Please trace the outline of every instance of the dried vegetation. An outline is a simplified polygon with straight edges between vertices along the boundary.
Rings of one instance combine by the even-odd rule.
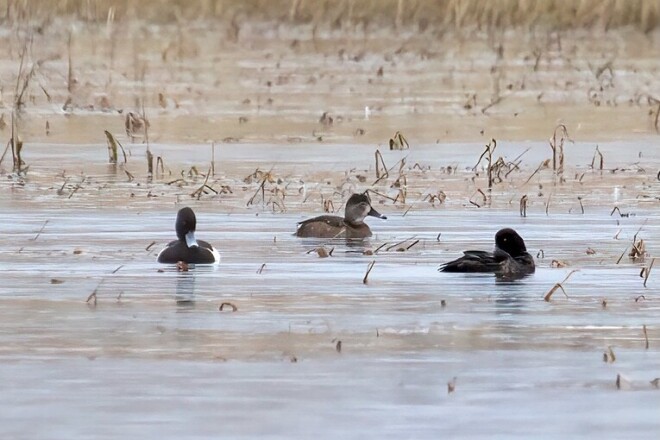
[[[634,26],[648,32],[660,24],[660,6],[654,0],[589,0],[576,3],[570,0],[548,0],[540,2],[532,2],[521,0],[502,0],[497,2],[442,0],[420,0],[413,2],[397,0],[354,0],[337,4],[331,0],[308,2],[297,0],[229,0],[192,0],[185,3],[151,0],[135,3],[116,0],[55,0],[47,2],[8,1],[4,14],[5,18],[14,18],[27,15],[40,17],[69,14],[85,20],[96,20],[105,21],[111,14],[114,20],[122,20],[128,17],[169,22],[185,19],[214,18],[228,22],[228,38],[236,38],[240,31],[241,19],[273,20],[300,23],[326,24],[337,26],[356,24],[379,26],[388,25],[398,28],[405,26],[414,26],[423,29],[433,25],[460,28],[465,26],[494,27],[528,26],[538,24],[559,28],[598,26],[609,28],[624,26]]]

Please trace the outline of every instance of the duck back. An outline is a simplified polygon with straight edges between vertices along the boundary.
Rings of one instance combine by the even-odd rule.
[[[372,235],[368,226],[364,223],[357,225],[353,225],[345,221],[344,218],[338,216],[322,215],[299,223],[295,236],[306,238],[366,238]]]

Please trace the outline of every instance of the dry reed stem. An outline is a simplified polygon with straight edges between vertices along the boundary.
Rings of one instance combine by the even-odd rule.
[[[452,0],[448,1],[420,0],[413,2],[402,0],[352,0],[340,3],[332,0],[305,1],[295,0],[189,0],[183,9],[178,2],[159,2],[151,0],[136,3],[117,0],[68,0],[45,2],[23,1],[8,1],[4,10],[4,18],[9,21],[27,17],[33,20],[56,17],[71,17],[91,23],[104,23],[110,20],[118,22],[134,19],[173,23],[183,20],[211,19],[221,21],[227,28],[227,42],[237,43],[241,30],[240,22],[248,20],[289,22],[295,24],[303,23],[312,27],[312,42],[316,42],[316,34],[325,27],[352,30],[359,24],[369,29],[376,26],[401,32],[407,29],[419,32],[427,28],[438,30],[463,30],[476,29],[490,31],[512,28],[554,30],[581,28],[589,29],[596,28],[606,29],[629,26],[648,33],[659,25],[660,20],[657,4],[654,0],[616,0],[605,2],[597,0],[585,0],[578,3],[564,0],[547,0],[531,3],[525,0],[505,0],[490,2],[475,0]]]
[[[231,312],[235,312],[239,309],[235,305],[229,302],[223,302],[219,307],[219,311],[224,311],[225,306],[226,307],[230,307],[231,308]]]
[[[216,194],[218,194],[218,192],[210,186],[207,183],[211,174],[211,170],[210,167],[208,171],[206,174],[205,179],[202,185],[196,190],[192,193],[191,192],[191,197],[197,197],[198,201],[201,197],[203,193],[206,193],[205,189],[207,189],[215,193]]]
[[[603,171],[604,165],[604,159],[603,155],[600,151],[598,146],[596,146],[596,149],[590,166],[593,170],[595,165],[596,155],[600,156],[599,157],[599,170]]]
[[[215,175],[215,149],[216,145],[215,142],[212,142],[211,147],[212,158],[211,163],[211,173],[214,178]]]
[[[648,350],[649,348],[649,340],[648,336],[647,329],[646,325],[643,325],[643,328],[642,328],[645,341],[645,349]]]
[[[378,252],[380,250],[386,246],[388,246],[389,243],[387,242],[385,242],[373,251],[374,254]]]
[[[626,253],[628,249],[628,246],[626,246],[626,247],[622,253],[621,254],[619,258],[617,259],[616,264],[619,264]]]
[[[36,241],[41,234],[45,228],[49,221],[47,218],[42,226],[35,236],[35,237],[32,238],[31,241]]]
[[[406,139],[398,130],[393,137],[389,139],[389,150],[401,150],[408,149],[411,147]]]
[[[12,153],[13,168],[13,172],[20,174],[28,168],[23,168],[24,163],[21,157],[23,143],[20,139],[17,126],[16,118],[15,114],[16,110],[12,110],[11,117],[11,137],[10,142]]]
[[[381,197],[389,200],[395,203],[396,203],[397,199],[392,197],[375,190],[371,189],[369,189],[368,192],[371,193],[375,194]]]
[[[647,281],[650,275],[655,259],[654,257],[651,261],[651,262],[647,268],[644,268],[643,272],[644,274],[644,281],[643,286],[646,287]]]
[[[90,294],[86,300],[87,305],[88,304],[93,300],[92,306],[93,304],[94,308],[97,304],[97,292],[103,282],[103,278],[98,284],[91,294]]]
[[[365,275],[363,279],[363,284],[367,284],[368,282],[368,277],[375,264],[376,260],[372,260],[372,261],[369,265]]]
[[[553,170],[557,174],[562,174],[564,170],[564,144],[566,140],[573,143],[568,133],[566,126],[562,124],[557,125],[549,142],[553,153],[552,162],[553,166]],[[560,131],[560,136],[558,141],[558,131]]]
[[[607,363],[613,363],[616,361],[616,357],[611,346],[608,346],[607,351],[603,353],[603,361]]]
[[[72,31],[68,31],[68,40],[67,45],[68,51],[68,60],[67,83],[67,89],[70,99],[73,91],[74,81],[73,67],[72,58]]]
[[[416,237],[414,236],[411,237],[396,243],[388,247],[387,246],[386,252],[389,251],[394,248],[407,242],[408,241],[412,240]]]
[[[156,171],[158,175],[159,169],[160,171],[160,175],[164,175],[164,161],[161,156],[158,156],[156,160]]]
[[[456,387],[456,385],[457,377],[453,377],[447,384],[447,393],[450,394],[454,392]]]
[[[520,214],[522,217],[526,217],[527,215],[527,207],[528,197],[527,195],[523,195],[520,200]]]
[[[536,169],[528,178],[523,184],[523,186],[527,184],[537,173],[543,169],[548,167],[549,160],[545,160],[540,163],[540,164]]]
[[[578,271],[577,269],[573,269],[564,279],[564,280],[559,283],[557,283],[548,291],[544,297],[544,301],[549,302],[552,296],[555,292],[555,291],[559,289],[563,292],[567,299],[569,297],[563,287],[563,283],[565,283],[572,275],[574,273]]]
[[[381,152],[377,149],[375,153],[375,171],[377,180],[374,183],[374,185],[383,178],[387,178],[389,174],[387,170],[387,167],[384,162]],[[381,175],[381,166],[382,165],[383,172]]]
[[[477,168],[483,159],[486,158],[488,163],[487,168],[488,186],[489,194],[493,184],[493,179],[492,175],[493,169],[492,156],[494,152],[497,147],[497,142],[495,139],[491,139],[491,141],[485,146],[485,150],[480,156],[476,164],[473,168],[476,173]]]
[[[404,249],[407,251],[411,249],[411,248],[420,242],[420,240],[418,239],[416,240],[411,244]]]
[[[107,130],[103,130],[106,136],[109,158],[109,163],[116,164],[118,163],[118,146],[122,152],[124,160],[124,164],[128,163],[127,162],[127,156],[125,151],[123,147],[119,141],[114,137],[114,135]]]

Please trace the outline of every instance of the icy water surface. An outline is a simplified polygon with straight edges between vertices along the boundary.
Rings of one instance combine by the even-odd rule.
[[[514,188],[494,198],[495,208],[471,207],[468,171],[445,177],[450,197],[443,208],[420,203],[425,183],[409,177],[409,197],[420,192],[410,211],[374,195],[388,220],[368,219],[375,236],[362,243],[304,240],[292,236],[297,221],[318,213],[318,204],[305,204],[294,188],[286,212],[274,212],[263,203],[244,207],[259,182],[240,191],[231,162],[224,178],[234,186],[234,194],[197,201],[172,189],[151,202],[120,198],[129,191],[148,191],[136,182],[92,173],[77,191],[71,182],[59,196],[55,170],[44,166],[31,183],[6,183],[0,222],[0,375],[3,379],[0,405],[2,438],[138,437],[143,438],[245,438],[259,436],[274,438],[487,438],[497,431],[501,438],[547,438],[594,435],[609,438],[654,438],[657,434],[658,390],[649,382],[660,375],[660,304],[654,271],[645,288],[638,272],[652,257],[634,263],[627,255],[635,233],[646,240],[649,255],[658,254],[657,187],[624,184],[635,175],[584,178],[585,214],[559,186],[548,216],[540,201],[530,206],[527,218],[519,215]],[[522,234],[539,267],[533,276],[507,283],[488,276],[437,273],[439,263],[458,257],[465,248],[490,249],[497,228],[511,226]],[[173,236],[174,215],[185,202],[198,212],[198,237],[214,243],[223,255],[220,265],[192,267],[187,273],[156,263],[156,254]],[[430,146],[410,155],[435,170],[446,161],[464,167],[471,158],[433,156]],[[276,169],[293,169],[306,179],[316,175],[301,161],[276,163]],[[564,283],[567,299],[559,289],[547,303],[543,296],[574,269],[579,269]],[[243,155],[256,157],[244,170],[259,168],[258,147],[243,146]],[[352,164],[371,174],[368,155]],[[614,201],[630,216],[610,215]],[[318,258],[316,247],[334,250],[329,258]],[[503,150],[515,158],[525,146]],[[362,280],[371,261],[376,261],[365,285]],[[603,362],[609,346],[617,359]],[[622,165],[637,153],[619,156]],[[642,145],[648,161],[658,160]],[[553,269],[553,259],[568,266]],[[333,168],[346,169],[340,160]]]
[[[113,22],[47,22],[25,42],[20,29],[4,24],[0,69],[7,84],[0,98],[0,132],[9,139],[20,55],[26,52],[24,108],[13,121],[25,144],[21,154],[28,172],[13,173],[10,152],[0,163],[0,439],[138,438],[147,439],[253,438],[390,439],[485,438],[658,438],[660,391],[651,382],[660,376],[660,313],[658,263],[645,284],[639,274],[660,252],[660,159],[657,134],[658,33],[570,31],[447,34],[370,31],[328,32],[314,28],[241,23],[241,32],[228,42],[226,29],[211,21],[162,26],[129,20]],[[504,225],[518,229],[538,263],[535,275],[507,283],[490,276],[437,273],[438,264],[459,257],[464,249],[491,249],[495,232]],[[361,244],[299,240],[292,235],[297,221],[329,211],[340,213],[350,193],[367,190],[387,221],[368,219],[375,236]],[[198,213],[198,237],[216,244],[223,256],[221,264],[182,271],[156,263],[156,254],[172,237],[176,210],[188,204]],[[565,170],[552,171],[548,140],[561,122],[567,125]],[[492,137],[498,140],[493,162],[501,164],[489,193],[485,161],[477,161]],[[126,163],[108,165],[105,129],[126,147]],[[124,135],[127,113],[145,114],[151,128]],[[410,150],[388,151],[388,141],[398,131],[410,141]],[[644,259],[628,257],[634,237],[645,240]],[[146,137],[154,157],[154,176],[146,177]],[[571,274],[562,286],[547,303],[543,295]],[[527,217],[520,216],[519,201],[527,199]],[[332,253],[327,259],[317,255],[319,245]]]

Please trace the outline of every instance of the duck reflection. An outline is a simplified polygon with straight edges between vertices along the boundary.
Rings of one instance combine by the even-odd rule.
[[[194,270],[190,270],[188,271],[182,271],[177,274],[176,288],[175,299],[178,306],[185,307],[194,307],[195,279],[196,275]]]

